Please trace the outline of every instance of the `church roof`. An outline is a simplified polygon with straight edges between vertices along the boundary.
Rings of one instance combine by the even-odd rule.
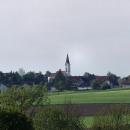
[[[96,77],[96,81],[97,80],[103,81],[108,80],[108,76],[94,76]]]
[[[65,77],[67,75],[65,71],[62,71],[61,69],[57,71],[55,72],[57,73],[51,73],[49,77],[55,77],[60,71]]]

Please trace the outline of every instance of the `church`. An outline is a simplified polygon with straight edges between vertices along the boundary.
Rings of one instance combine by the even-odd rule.
[[[71,75],[71,66],[68,54],[67,55],[65,65],[65,71],[63,71],[60,69],[55,73],[51,73],[48,77],[48,82],[50,82],[55,79],[56,74],[57,74],[60,70],[65,77],[70,77]]]
[[[86,73],[82,76],[72,76],[71,73],[71,65],[68,53],[66,59],[65,64],[65,69],[63,72],[60,68],[56,73],[50,73],[48,76],[48,83],[51,84],[52,84],[50,87],[50,90],[54,91],[56,90],[54,86],[53,85],[53,80],[54,82],[55,78],[59,72],[62,73],[65,78],[66,79],[70,81],[71,83],[70,88],[73,90],[88,90],[92,89],[92,85],[91,84],[94,79],[97,83],[101,84],[106,83],[111,86],[113,86],[108,76],[99,76],[92,74]]]
[[[48,83],[54,82],[53,81],[58,73],[58,72],[62,72],[63,75],[67,78],[71,80],[71,88],[74,89],[83,89],[83,90],[87,89],[91,89],[92,88],[88,87],[88,85],[87,81],[86,81],[84,76],[72,76],[71,73],[71,65],[69,57],[69,56],[67,53],[65,64],[65,69],[63,72],[61,69],[59,70],[55,73],[51,73],[48,77]]]

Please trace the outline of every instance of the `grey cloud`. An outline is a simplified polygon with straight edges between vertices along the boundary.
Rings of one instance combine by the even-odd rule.
[[[66,53],[69,53],[71,62],[72,70],[72,74],[81,75],[86,71],[93,73],[100,74],[106,74],[109,70],[122,76],[130,74],[130,62],[129,58],[130,52],[130,12],[130,1],[128,0],[71,0],[21,0],[1,0],[0,3],[0,57],[1,61],[0,66],[0,70],[4,71],[17,70],[20,66],[28,70],[33,70],[38,71],[40,70],[44,72],[47,70],[55,71],[60,68],[64,69],[64,65]]]

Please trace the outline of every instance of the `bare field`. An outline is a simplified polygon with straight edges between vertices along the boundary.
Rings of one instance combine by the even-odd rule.
[[[78,104],[64,105],[50,105],[53,107],[67,111],[71,111],[69,112],[82,116],[94,116],[98,113],[104,110],[110,109],[110,108],[115,106],[116,108],[117,106],[118,105],[122,105],[126,107],[127,106],[130,110],[130,104],[115,104],[111,103],[112,104],[108,103],[98,103],[96,104]]]

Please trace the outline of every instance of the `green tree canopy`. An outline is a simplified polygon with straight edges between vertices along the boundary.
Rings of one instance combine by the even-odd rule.
[[[109,80],[112,84],[114,86],[118,86],[119,84],[118,80],[121,78],[119,77],[114,74],[110,72],[108,72],[107,75],[109,79]]]
[[[101,87],[99,83],[95,80],[93,80],[91,84],[91,87],[94,89],[100,89]]]
[[[55,88],[58,90],[63,91],[61,90],[65,89],[66,83],[66,79],[63,73],[61,72],[63,71],[58,71],[55,78],[54,83]]]
[[[14,111],[14,110],[22,112],[25,112],[30,108],[34,106],[39,106],[40,104],[40,106],[48,103],[47,89],[45,87],[37,85],[33,86],[29,86],[15,87],[8,88],[7,91],[0,93],[0,109],[5,110]]]
[[[0,111],[0,130],[34,130],[33,126],[32,121],[27,118],[24,114],[16,112],[10,112]]]

